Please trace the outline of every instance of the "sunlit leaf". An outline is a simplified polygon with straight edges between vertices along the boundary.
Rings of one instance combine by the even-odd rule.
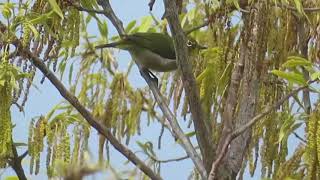
[[[56,1],[57,0],[48,0],[50,4],[53,9],[54,12],[59,15],[61,19],[65,19],[64,18],[62,11]]]
[[[131,33],[130,32],[134,26],[135,26],[137,21],[135,20],[134,20],[130,22],[125,29],[126,34],[127,33]]]
[[[288,56],[288,61],[285,62],[282,66],[282,67],[289,68],[300,66],[312,66],[312,63],[306,59],[301,57],[295,56],[290,56],[289,58]]]
[[[286,72],[278,70],[272,70],[272,73],[276,75],[281,78],[285,79],[292,83],[295,83],[301,85],[306,85],[307,83],[302,74],[300,74],[292,72]]]

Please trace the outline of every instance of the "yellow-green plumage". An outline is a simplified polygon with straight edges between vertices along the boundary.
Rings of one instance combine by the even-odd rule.
[[[117,42],[112,43],[102,46],[105,47],[112,47],[121,49],[129,51],[135,62],[139,64],[144,68],[160,72],[165,72],[174,70],[177,68],[175,52],[172,38],[167,35],[159,33],[134,33],[136,34],[127,35],[121,40]]]

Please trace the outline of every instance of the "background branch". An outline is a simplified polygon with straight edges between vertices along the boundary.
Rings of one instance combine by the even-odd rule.
[[[71,5],[79,11],[82,11],[90,13],[103,14],[104,14],[107,12],[103,10],[98,10],[85,8],[81,6],[73,4]]]
[[[149,157],[154,161],[161,163],[167,163],[177,161],[181,161],[189,158],[189,156],[187,155],[182,157],[170,159],[164,160],[157,159],[156,157],[152,156]]]
[[[257,115],[249,121],[248,122],[248,123],[237,129],[231,134],[229,134],[224,142],[222,149],[218,155],[217,159],[213,162],[211,172],[210,170],[209,180],[214,180],[216,177],[216,172],[221,161],[227,152],[228,150],[228,148],[233,139],[234,139],[244,132],[249,128],[250,128],[261,119],[275,109],[281,105],[291,97],[296,94],[300,91],[308,88],[310,84],[311,84],[316,81],[310,81],[309,85],[308,85],[301,87],[298,88],[292,91],[284,97],[271,106],[266,108],[261,113]]]

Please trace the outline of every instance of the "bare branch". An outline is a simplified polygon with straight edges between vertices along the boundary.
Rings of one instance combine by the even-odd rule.
[[[185,32],[186,36],[187,35],[197,30],[207,26],[210,24],[210,21],[208,20],[206,21],[200,25],[194,27],[186,31]]]
[[[72,5],[73,7],[80,11],[88,12],[89,13],[104,14],[107,12],[104,10],[98,10],[85,8],[81,6],[73,4]]]
[[[204,171],[205,171],[205,169],[200,158],[197,153],[195,149],[192,145],[189,139],[184,133],[179,125],[177,120],[172,112],[169,108],[162,96],[160,92],[158,87],[156,85],[149,77],[144,71],[140,71],[140,72],[142,76],[146,81],[150,88],[162,112],[169,122],[172,129],[171,133],[172,133],[173,137],[178,138],[181,142],[181,144],[184,149],[188,155],[192,160],[199,172]],[[140,65],[137,64],[139,68],[140,69],[141,69]]]
[[[216,179],[216,172],[220,164],[220,163],[227,152],[229,146],[232,140],[233,139],[231,134],[229,134],[226,138],[223,145],[221,150],[217,157],[217,158],[212,164],[212,168],[210,172],[208,180],[212,180]]]
[[[303,143],[307,144],[307,141],[301,137],[295,132],[293,132],[294,136],[303,142]]]
[[[15,172],[19,179],[20,180],[27,180],[27,178],[25,174],[24,170],[21,163],[23,158],[26,156],[28,152],[28,151],[26,151],[27,153],[21,154],[23,155],[19,156],[15,145],[13,143],[12,145],[12,149],[13,157],[9,159],[9,164]]]
[[[152,160],[160,163],[168,163],[176,161],[177,163],[177,161],[181,161],[189,158],[189,156],[187,155],[182,157],[170,159],[164,160],[160,160],[155,157],[151,156],[150,157]]]
[[[281,3],[278,3],[274,5],[277,6],[281,8],[285,8],[289,10],[296,11],[297,11],[299,10],[295,7],[293,7],[289,5]],[[320,10],[320,8],[316,7],[314,8],[303,8],[303,11],[311,13],[315,12],[319,12]]]
[[[27,150],[22,154],[18,157],[22,162],[22,158],[23,160],[28,154],[28,150]]]
[[[148,2],[149,10],[152,11],[154,4],[156,0],[150,0],[149,4]]]

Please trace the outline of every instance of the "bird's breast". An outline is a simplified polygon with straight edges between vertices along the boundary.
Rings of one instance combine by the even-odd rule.
[[[145,49],[137,51],[139,50],[130,51],[130,53],[132,56],[135,62],[138,63],[145,68],[156,71],[161,72],[173,71],[174,70],[177,68],[176,59],[170,59],[164,58],[157,54],[149,50]]]

